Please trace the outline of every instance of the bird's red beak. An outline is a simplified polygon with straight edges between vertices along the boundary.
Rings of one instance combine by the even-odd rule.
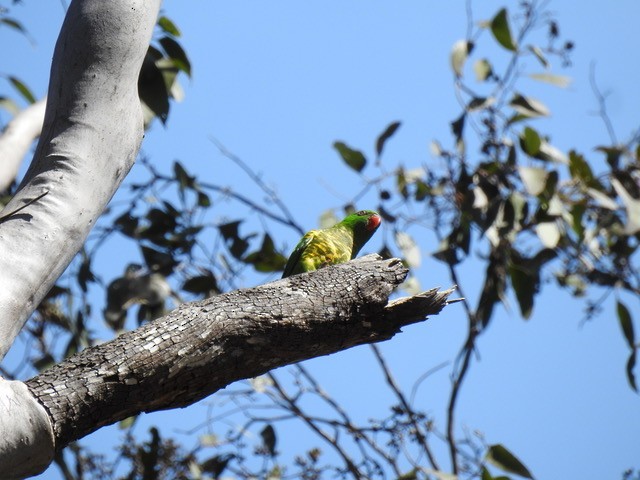
[[[378,228],[381,223],[381,217],[378,215],[372,215],[369,219],[367,223],[366,228],[368,231],[374,231]]]

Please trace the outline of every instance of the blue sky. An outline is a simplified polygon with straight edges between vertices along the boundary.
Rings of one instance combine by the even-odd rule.
[[[450,141],[449,122],[460,113],[453,91],[449,55],[452,44],[466,35],[465,2],[460,0],[391,2],[355,0],[350,2],[167,1],[162,7],[183,31],[183,42],[193,65],[193,80],[183,79],[185,101],[173,105],[168,128],[156,124],[147,134],[142,149],[159,168],[168,168],[176,158],[207,180],[223,184],[242,185],[237,168],[219,154],[209,138],[214,137],[258,172],[272,185],[305,228],[314,228],[322,211],[342,205],[352,194],[357,177],[343,167],[331,144],[339,139],[372,155],[376,136],[394,119],[404,123],[385,149],[385,158],[392,166],[400,161],[409,168],[436,161],[428,151],[431,140]],[[583,306],[549,283],[529,322],[519,319],[515,302],[510,313],[502,307],[490,330],[479,340],[479,356],[464,386],[457,416],[460,427],[482,430],[488,443],[503,443],[520,457],[538,479],[567,478],[619,478],[625,469],[639,466],[640,401],[628,387],[624,375],[627,350],[611,305],[594,321],[582,325]],[[563,36],[576,42],[572,69],[556,71],[574,78],[569,89],[523,83],[523,87],[550,106],[553,115],[539,126],[552,134],[552,143],[563,150],[576,147],[589,155],[592,147],[609,142],[588,80],[591,64],[595,65],[598,84],[608,95],[609,113],[620,140],[626,140],[638,126],[640,66],[634,55],[640,4],[637,0],[611,2],[552,0],[548,8],[556,14]],[[54,42],[64,14],[62,2],[26,2],[13,10],[32,35],[34,44],[6,29],[0,29],[0,44],[12,46],[0,52],[0,73],[20,76],[38,96],[45,93]],[[454,358],[464,338],[466,320],[460,306],[452,306],[425,324],[410,327],[382,348],[401,385],[409,390],[420,373]],[[370,351],[365,347],[308,362],[327,390],[364,418],[384,415],[390,401]],[[449,368],[441,369],[423,384],[415,401],[442,422],[449,389]],[[147,415],[145,425],[160,424],[169,431],[202,421],[206,407],[199,405],[184,411]],[[451,283],[441,265],[427,255],[436,248],[432,239],[419,239],[424,258],[419,277],[424,288]],[[489,18],[504,4],[514,9],[517,2],[475,1],[472,6],[477,20]],[[101,265],[105,279],[119,275],[129,260],[124,254]],[[118,432],[108,427],[86,439],[88,444],[101,448]],[[281,451],[302,441],[295,433],[281,432]],[[469,264],[464,276],[482,282],[478,265]],[[297,234],[283,230],[279,241],[293,246]],[[60,479],[55,468],[37,478]],[[625,300],[636,318],[638,299]]]

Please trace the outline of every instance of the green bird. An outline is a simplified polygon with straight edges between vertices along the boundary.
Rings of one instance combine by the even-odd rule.
[[[340,222],[329,228],[318,230],[312,230],[305,234],[294,249],[285,266],[282,278],[305,272],[313,271],[326,266],[346,262],[356,257],[359,251],[375,232],[381,223],[381,217],[376,211],[362,210],[348,216]]]

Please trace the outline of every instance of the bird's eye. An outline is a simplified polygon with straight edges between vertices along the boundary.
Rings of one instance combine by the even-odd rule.
[[[356,212],[356,215],[361,216],[366,216],[367,214],[367,212],[363,210],[361,211]]]

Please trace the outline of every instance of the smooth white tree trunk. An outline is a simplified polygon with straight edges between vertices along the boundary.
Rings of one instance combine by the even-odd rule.
[[[134,163],[143,135],[143,122],[137,88],[137,79],[158,13],[160,0],[74,0],[70,5],[54,52],[45,118],[41,136],[32,163],[17,193],[0,215],[5,215],[44,193],[43,197],[16,214],[0,219],[0,359],[5,355],[27,319],[80,249],[93,225]]]
[[[138,75],[149,44],[161,0],[74,0],[70,5],[55,48],[45,114],[39,141],[33,160],[15,196],[0,214],[0,360],[4,357],[25,322],[82,246],[91,228],[134,163],[143,135],[143,120],[137,88]],[[0,379],[0,478],[22,478],[42,471],[53,458],[55,448],[52,425],[47,411],[23,383]],[[16,118],[6,139],[13,142],[15,158],[23,156],[34,136],[34,119]],[[16,213],[10,214],[43,194],[42,198]]]
[[[24,383],[19,381],[8,381],[0,378],[0,477],[4,480],[25,478],[43,471],[51,462],[54,456],[55,448],[54,435],[51,420],[44,407],[34,399],[33,395]]]
[[[20,166],[32,143],[40,134],[43,125],[46,103],[46,98],[43,98],[18,113],[6,126],[0,137],[0,191],[6,190],[16,178]]]

